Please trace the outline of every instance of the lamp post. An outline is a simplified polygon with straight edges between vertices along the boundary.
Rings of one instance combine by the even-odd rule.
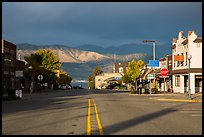
[[[155,45],[156,47],[155,40],[145,40],[142,42],[146,43],[149,42],[153,43],[153,60],[155,60],[156,54]],[[156,88],[155,77],[155,72],[154,74],[154,82]],[[154,68],[153,67],[153,69],[154,69]],[[150,80],[150,82],[151,82],[151,81]]]
[[[30,66],[28,67],[30,74],[30,79],[31,77],[30,82],[30,87],[29,91],[30,89],[30,93],[31,95],[33,88],[32,90],[33,86],[32,83],[33,85],[32,78],[32,66]]]
[[[191,98],[191,94],[190,81],[190,61],[192,57],[192,55],[188,54],[187,59],[188,57],[188,99],[193,99]]]

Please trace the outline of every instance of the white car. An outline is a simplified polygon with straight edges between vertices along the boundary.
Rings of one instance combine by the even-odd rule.
[[[62,84],[64,85],[59,85],[59,88],[62,89],[71,89],[71,86],[67,84]]]

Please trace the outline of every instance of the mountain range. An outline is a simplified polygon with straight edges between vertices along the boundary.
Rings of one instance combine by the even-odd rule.
[[[27,43],[22,43],[24,44],[17,44],[17,56],[18,58],[20,54],[20,59],[23,60],[25,56],[29,56],[31,53],[35,53],[35,51],[39,49],[44,48],[52,49],[62,63],[62,69],[63,69],[68,72],[68,73],[73,79],[78,80],[86,80],[88,76],[92,74],[93,68],[96,66],[100,66],[104,72],[112,72],[113,68],[113,65],[114,61],[119,62],[131,61],[133,59],[137,60],[142,59],[145,63],[149,63],[147,62],[152,59],[152,46],[146,45],[125,44],[118,47],[111,47],[105,48],[95,45],[88,45],[88,44],[76,47],[75,48],[64,45],[55,44],[51,45],[35,45]],[[157,57],[163,57],[170,51],[167,47],[169,46],[162,46],[167,48],[163,48],[159,51],[157,51]],[[116,58],[114,58],[114,54],[117,54]],[[158,48],[159,50],[159,46],[158,44]]]
[[[128,44],[124,44],[116,47],[117,46],[106,47],[106,48],[95,45],[91,45],[87,44],[76,47],[77,49],[91,51],[97,52],[103,54],[112,54],[116,53],[118,55],[123,55],[139,53],[145,53],[152,56],[153,51],[151,50],[153,49],[151,44],[141,44],[132,43]],[[171,54],[172,50],[171,47],[171,43],[167,43],[165,44],[156,45],[155,47],[156,51],[156,59],[162,58],[163,57],[167,55],[165,54]]]

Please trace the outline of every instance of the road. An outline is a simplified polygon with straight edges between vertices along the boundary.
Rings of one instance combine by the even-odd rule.
[[[2,103],[2,134],[5,135],[85,135],[89,134],[94,135],[94,134],[113,135],[202,135],[202,103],[176,102],[161,101],[150,99],[154,95],[142,96],[135,96],[131,95],[126,91],[96,90],[66,90],[58,91],[53,91],[49,93],[40,93],[32,94],[31,96],[27,95],[21,100],[15,101],[7,101]]]

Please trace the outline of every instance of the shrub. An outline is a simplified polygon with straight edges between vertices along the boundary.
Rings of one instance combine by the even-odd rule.
[[[88,85],[89,88],[90,86],[90,89],[94,89],[95,87],[95,86],[94,82],[89,82]]]
[[[17,95],[13,94],[8,96],[3,96],[2,99],[3,101],[7,101],[21,99],[15,96]]]
[[[133,88],[131,91],[131,94],[137,94],[139,92],[137,90]]]
[[[151,91],[151,93],[155,94],[159,93],[157,88],[152,88]]]

